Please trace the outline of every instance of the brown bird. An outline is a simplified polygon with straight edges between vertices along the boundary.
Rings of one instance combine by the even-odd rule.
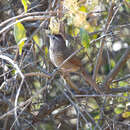
[[[75,55],[73,56],[62,65],[61,67],[60,65],[74,52],[67,47],[66,46],[65,41],[61,35],[49,35],[50,41],[50,45],[49,49],[50,59],[53,64],[57,67],[59,67],[60,66],[60,69],[63,73],[65,73],[76,72],[80,70],[82,75],[85,77],[86,82],[92,86],[96,91],[97,92],[101,94],[102,93],[98,87],[98,86],[95,81],[92,80],[91,76],[90,76],[87,74],[82,66],[81,60]]]

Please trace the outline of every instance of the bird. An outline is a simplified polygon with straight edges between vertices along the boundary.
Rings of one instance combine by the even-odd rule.
[[[102,94],[102,93],[97,84],[96,85],[96,81],[93,80],[90,75],[88,75],[83,67],[82,63],[79,57],[75,55],[74,55],[70,58],[67,60],[66,59],[72,55],[73,53],[73,52],[70,48],[69,49],[66,45],[64,38],[63,39],[62,35],[58,34],[50,34],[52,35],[48,35],[48,36],[50,40],[49,53],[51,62],[53,63],[55,67],[59,67],[61,72],[66,73],[76,72],[80,71],[86,82],[94,88],[96,92]],[[64,62],[65,60],[67,61],[65,62]]]

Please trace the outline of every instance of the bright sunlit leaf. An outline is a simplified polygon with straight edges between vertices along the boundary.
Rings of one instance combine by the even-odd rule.
[[[116,63],[115,62],[113,59],[110,60],[111,68],[114,68]]]
[[[23,40],[19,42],[18,47],[19,45],[19,54],[21,55],[22,54],[22,50],[25,42],[24,42],[26,39],[23,41]]]
[[[128,93],[126,92],[122,94],[124,95],[122,96],[128,96]]]
[[[116,108],[115,106],[114,112],[117,114],[121,114],[124,110],[124,105],[123,104],[119,104]]]
[[[120,81],[119,84],[120,87],[126,86],[128,83],[125,81]]]
[[[28,6],[28,4],[30,4],[29,0],[21,0],[22,4],[24,7],[24,11],[27,12]]]
[[[46,57],[48,53],[48,48],[46,46],[45,48],[45,53]]]
[[[115,108],[114,111],[116,114],[121,114],[123,111],[123,109],[121,108]]]
[[[80,36],[81,42],[85,48],[88,48],[90,44],[88,43],[90,43],[90,39],[88,33],[85,29],[81,28],[80,29]]]
[[[14,37],[16,42],[19,47],[19,52],[20,56],[22,53],[22,49],[24,45],[24,41],[27,39],[26,36],[26,31],[22,23],[18,22],[18,23],[14,25]]]
[[[122,112],[122,117],[125,118],[129,118],[130,116],[130,112],[124,112],[123,114]]]
[[[78,9],[83,12],[87,12],[87,10],[85,6],[82,6]]]
[[[33,41],[34,40],[36,44],[40,45],[40,37],[39,39],[38,35],[34,35],[33,37]]]

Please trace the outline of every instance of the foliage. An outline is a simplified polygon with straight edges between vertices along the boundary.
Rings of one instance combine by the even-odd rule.
[[[22,4],[23,4],[25,13],[27,12],[28,8],[28,4],[30,4],[29,0],[21,0]]]
[[[26,40],[26,31],[23,25],[19,22],[18,23],[14,25],[14,34],[15,40],[19,47],[19,52],[20,56],[22,53],[22,49],[24,45],[24,41]]]
[[[0,17],[1,15],[0,24],[0,129],[36,129],[51,130],[58,129],[62,130],[87,129],[115,129],[126,130],[129,128],[130,110],[130,91],[129,80],[130,76],[129,72],[130,68],[130,42],[129,31],[130,21],[129,15],[130,11],[130,1],[128,0],[119,1],[101,0],[64,0],[60,1],[54,0],[46,1],[48,0],[10,0],[12,1],[5,0],[0,2]],[[90,75],[104,93],[101,95],[95,92],[91,86],[91,85],[85,82],[85,78],[78,73],[70,73],[69,81],[65,79],[65,75],[60,72],[50,61],[49,54],[49,43],[48,34],[61,34],[66,42],[67,47],[78,52],[76,55],[79,56],[82,61],[84,70]],[[72,89],[73,84],[79,89],[79,93],[78,93]]]

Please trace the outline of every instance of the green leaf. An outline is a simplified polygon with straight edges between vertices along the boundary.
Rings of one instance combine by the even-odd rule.
[[[28,4],[30,4],[29,0],[21,0],[22,4],[24,7],[25,12],[27,12],[28,6]]]
[[[89,42],[90,44],[90,39],[88,33],[84,28],[80,28],[80,36],[81,42],[85,48],[88,48],[90,46]]]
[[[19,52],[20,56],[22,53],[22,49],[24,45],[24,41],[28,38],[26,38],[26,31],[23,25],[23,23],[22,25],[19,21],[18,23],[14,25],[14,37],[16,42],[19,47]]]
[[[97,103],[94,98],[88,98],[88,106],[93,109],[98,109],[99,107]]]
[[[128,85],[128,82],[124,81],[120,81],[119,84],[120,88],[121,87]]]
[[[127,98],[128,94],[126,91],[124,94],[123,92],[123,96],[126,96]]]
[[[123,111],[123,109],[121,108],[115,108],[114,111],[116,114],[121,114]]]
[[[114,68],[116,63],[115,62],[113,59],[111,61],[110,59],[111,68]]]

